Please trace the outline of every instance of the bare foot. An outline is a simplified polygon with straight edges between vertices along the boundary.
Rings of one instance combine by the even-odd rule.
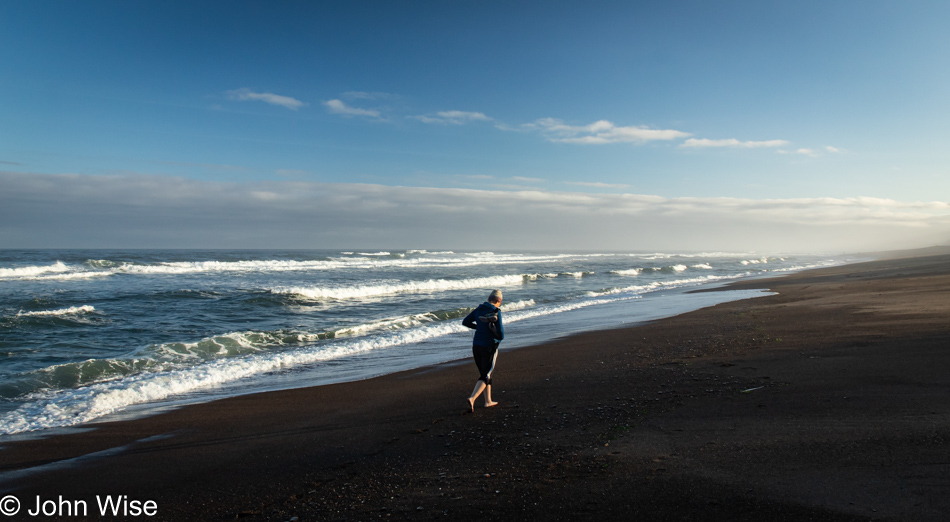
[[[469,398],[468,401],[470,408],[471,412],[474,413],[474,398]]]
[[[497,405],[498,403],[497,401],[493,401],[491,402],[487,402],[485,403],[485,407],[491,407]]]

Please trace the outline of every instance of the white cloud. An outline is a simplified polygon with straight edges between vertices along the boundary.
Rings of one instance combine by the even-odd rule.
[[[297,110],[301,107],[309,105],[306,103],[291,97],[279,95],[271,93],[257,93],[245,88],[235,90],[227,91],[226,94],[230,100],[241,101],[262,101],[274,105],[282,106],[292,110]]]
[[[411,117],[425,123],[448,124],[460,125],[466,123],[474,121],[491,121],[493,119],[480,112],[470,112],[454,110],[450,111],[445,111],[437,112],[434,116],[430,115],[421,115]]]
[[[422,242],[443,248],[496,249],[536,249],[647,250],[749,249],[775,251],[855,251],[922,246],[944,243],[950,235],[950,204],[941,201],[909,202],[870,197],[773,199],[706,198],[667,198],[653,195],[558,192],[527,189],[511,191],[319,183],[296,181],[212,182],[146,175],[56,175],[0,171],[0,244],[10,248],[72,247],[339,248],[366,246],[393,248]],[[472,216],[477,216],[479,226],[473,227]]]
[[[663,129],[651,129],[647,127],[623,126],[617,126],[606,120],[600,120],[587,125],[577,126],[568,125],[561,120],[553,118],[543,118],[531,123],[522,125],[521,129],[539,131],[551,142],[582,144],[638,143],[661,140],[670,140],[688,137],[689,133],[675,130]]]
[[[817,157],[821,155],[816,151],[812,149],[804,148],[800,148],[795,151],[797,154],[804,155],[811,157]]]
[[[842,151],[841,150],[835,147],[831,146],[826,146],[825,149],[827,152],[834,153],[839,153]]]
[[[350,116],[362,116],[376,118],[380,118],[380,112],[376,110],[362,109],[348,106],[342,101],[338,99],[334,99],[323,102],[330,112],[336,114],[340,114]]]
[[[630,187],[626,184],[611,184],[599,182],[567,182],[567,181],[563,183],[570,185],[583,186],[597,188],[601,188],[622,189]]]
[[[517,176],[510,178],[515,181],[530,182],[537,182],[535,183],[545,182],[546,180],[539,178],[529,177]]]
[[[685,141],[680,147],[687,148],[720,148],[724,147],[735,148],[769,148],[785,146],[790,143],[785,140],[745,141],[734,139],[722,139],[716,140],[701,138],[702,139],[690,138]]]

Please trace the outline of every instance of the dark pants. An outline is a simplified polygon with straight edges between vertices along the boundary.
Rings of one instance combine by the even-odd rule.
[[[489,347],[478,345],[473,345],[473,353],[474,359],[480,373],[479,380],[483,381],[487,385],[491,385],[491,373],[493,371],[498,352],[498,344],[494,344],[493,346]]]

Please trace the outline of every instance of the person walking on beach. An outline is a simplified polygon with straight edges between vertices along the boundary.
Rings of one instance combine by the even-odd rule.
[[[492,290],[487,302],[483,303],[464,318],[463,325],[475,330],[473,342],[473,355],[480,374],[472,393],[468,400],[470,410],[474,413],[474,403],[478,396],[484,391],[485,408],[499,404],[491,399],[491,376],[497,358],[499,342],[504,338],[504,332],[500,307],[503,298],[501,290]]]

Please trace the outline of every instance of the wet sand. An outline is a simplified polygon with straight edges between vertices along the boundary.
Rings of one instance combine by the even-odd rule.
[[[4,442],[0,451],[0,490],[21,500],[23,512],[11,519],[51,519],[23,515],[41,499],[85,500],[89,519],[99,519],[96,495],[121,495],[158,504],[157,520],[430,520],[572,520],[583,519],[708,520],[946,520],[950,508],[950,255],[869,262],[733,284],[731,288],[768,288],[778,295],[727,303],[637,327],[587,333],[500,354],[494,378],[496,407],[467,413],[467,397],[478,374],[469,360],[357,382],[244,396],[192,406],[143,419],[94,425],[95,430],[29,441]]]

